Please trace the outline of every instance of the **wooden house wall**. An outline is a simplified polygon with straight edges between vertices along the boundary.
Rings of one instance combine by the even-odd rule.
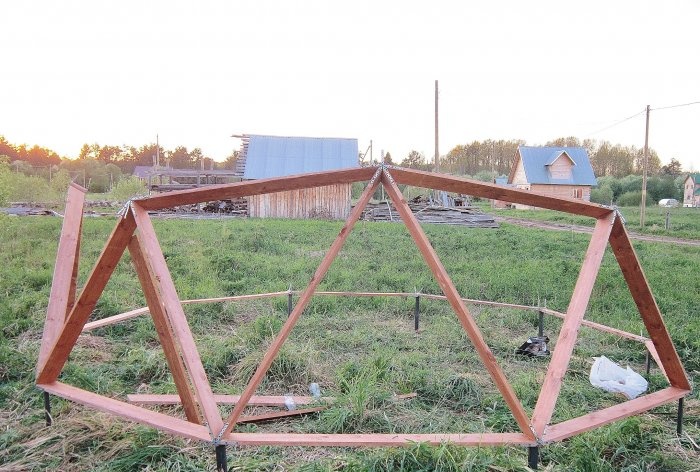
[[[346,219],[351,209],[351,184],[336,184],[328,186],[288,191],[248,197],[249,213],[250,217],[271,218],[296,218],[301,219],[317,217],[337,219]]]
[[[591,186],[573,185],[565,185],[559,184],[555,185],[541,184],[532,184],[529,186],[531,191],[553,196],[553,197],[574,198],[580,198],[575,194],[575,190],[581,190],[581,195],[580,199],[587,201],[590,201]],[[516,205],[515,207],[519,209],[528,209],[532,207],[525,205]]]
[[[563,155],[554,161],[549,167],[550,176],[554,179],[570,179],[572,174],[572,168],[573,164],[569,158]]]

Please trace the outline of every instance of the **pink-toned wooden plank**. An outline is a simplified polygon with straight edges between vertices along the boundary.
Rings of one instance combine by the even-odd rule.
[[[193,304],[216,303],[222,302],[269,298],[288,295],[289,291],[244,295],[199,299],[183,300],[179,303],[183,305]],[[87,323],[83,328],[84,332],[107,326],[128,320],[149,312],[148,307],[143,307],[123,313]]]
[[[576,418],[553,425],[547,427],[542,438],[544,442],[559,441],[590,430],[649,410],[664,404],[672,402],[689,394],[691,391],[670,387],[665,389],[610,407]]]
[[[41,369],[45,363],[51,349],[62,328],[74,299],[72,280],[74,273],[76,273],[79,256],[81,225],[86,190],[76,185],[70,185],[67,192],[64,216],[57,252],[47,312],[37,366],[37,370]]]
[[[237,422],[239,424],[261,422],[284,418],[309,414],[322,411],[328,408],[328,406],[318,406],[309,408],[284,411],[270,412],[257,415],[240,416]]]
[[[603,332],[611,334],[634,341],[644,343],[649,339],[642,336],[636,335],[628,332],[587,320],[582,320],[581,325]],[[541,310],[545,313],[563,319],[566,315],[562,313],[551,310]]]
[[[386,191],[396,207],[403,221],[426,262],[457,316],[462,326],[472,342],[483,363],[507,404],[523,434],[528,436],[532,434],[529,425],[530,421],[514,391],[485,341],[478,327],[461,298],[457,290],[435,251],[390,174],[385,171],[382,176],[382,182]]]
[[[127,320],[132,319],[144,314],[149,313],[149,308],[147,307],[140,308],[116,315],[86,323],[82,331],[87,332],[99,328],[119,323]]]
[[[511,445],[536,446],[535,440],[520,433],[481,433],[459,434],[313,434],[291,433],[232,433],[226,439],[226,443],[238,445],[263,446],[268,445],[297,446],[354,447],[411,447],[418,443],[425,443],[435,445],[446,443],[464,446],[486,446]]]
[[[172,329],[165,313],[165,304],[158,292],[152,271],[145,259],[142,252],[138,236],[133,236],[128,248],[146,300],[148,304],[154,325],[169,368],[171,373],[188,421],[198,424],[202,424],[200,412],[197,407],[184,364],[180,354],[179,348],[173,337]]]
[[[54,382],[46,384],[40,384],[36,386],[47,392],[77,403],[142,424],[153,427],[159,430],[183,437],[207,442],[211,441],[211,437],[206,427],[194,424],[186,421],[117,400],[80,389],[58,382]]]
[[[178,395],[170,394],[129,394],[126,399],[131,403],[145,405],[173,405],[181,403]],[[248,406],[276,406],[281,407],[285,406],[285,396],[259,396],[253,395],[247,403]],[[309,396],[293,396],[294,403],[297,405],[305,405],[320,402],[332,403],[335,399],[334,397],[327,397],[317,398]],[[217,404],[222,404],[229,405],[238,403],[240,400],[240,395],[214,394],[214,398]]]
[[[324,257],[285,323],[269,347],[260,363],[241,396],[240,402],[235,406],[226,421],[227,425],[223,432],[224,438],[231,432],[243,410],[267,372],[271,364],[313,296],[315,291],[336,257],[373,194],[379,183],[379,178],[382,169],[378,169],[368,184],[330,248]]]
[[[67,309],[65,314],[64,323],[67,318],[70,312],[75,304],[77,291],[79,272],[79,249],[81,245],[83,222],[82,217],[81,219],[78,232],[78,236],[76,245],[77,249],[72,271],[69,292]]]
[[[668,376],[662,363],[656,348],[651,340],[646,340],[645,345],[648,351],[661,371],[668,381]]]
[[[191,331],[188,324],[181,304],[151,221],[146,211],[138,204],[132,202],[132,210],[137,223],[139,235],[139,242],[144,258],[152,270],[153,277],[156,282],[165,315],[172,330],[175,341],[178,345],[194,391],[197,402],[202,410],[205,420],[214,436],[223,426],[223,422],[214,398]]]
[[[215,185],[194,189],[169,192],[134,201],[146,210],[156,210],[179,205],[191,204],[208,201],[233,198],[307,188],[320,187],[333,184],[358,182],[369,180],[376,171],[376,167],[367,167],[302,174],[294,176],[270,178],[220,185]]]
[[[566,314],[558,338],[533,414],[532,422],[536,435],[542,435],[552,416],[561,387],[562,382],[570,361],[579,331],[607,245],[608,240],[615,217],[615,213],[611,213],[597,220]]]
[[[51,383],[57,379],[82,329],[95,307],[97,302],[131,238],[135,227],[135,222],[132,214],[129,210],[118,222],[108,240],[76,302],[64,324],[60,334],[51,348],[44,364],[38,366],[37,383]]]
[[[597,218],[603,217],[613,212],[609,208],[578,199],[555,197],[530,191],[467,179],[411,169],[391,168],[390,172],[398,183],[471,195],[510,202],[534,206]]]
[[[684,390],[690,389],[690,384],[684,368],[679,358],[674,345],[666,327],[660,311],[638,259],[625,228],[621,222],[617,222],[610,237],[610,243],[621,270],[650,337],[659,355],[659,365],[662,365],[671,385]]]

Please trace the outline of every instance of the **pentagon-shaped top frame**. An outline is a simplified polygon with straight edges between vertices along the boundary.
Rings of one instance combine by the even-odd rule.
[[[168,193],[131,201],[120,218],[77,299],[76,286],[84,189],[76,185],[70,186],[37,370],[37,385],[43,390],[88,406],[178,435],[216,444],[364,446],[392,446],[424,441],[432,443],[447,441],[464,445],[518,444],[532,446],[559,440],[682,398],[690,392],[691,387],[621,219],[614,209],[580,200],[555,197],[452,176],[382,165],[243,182]],[[383,185],[495,384],[513,415],[520,433],[449,434],[338,434],[238,433],[233,429],[277,354],[303,312],[378,185]],[[272,343],[229,416],[221,417],[152,224],[147,212],[179,205],[329,185],[368,181],[368,185],[283,326]],[[489,348],[448,274],[402,195],[397,183],[535,206],[595,218],[596,223],[533,414],[528,416]],[[70,386],[57,380],[67,359],[125,249],[130,253],[184,410],[186,419],[170,416]],[[611,247],[655,349],[662,368],[670,384],[667,388],[590,414],[552,425],[550,421],[608,242]]]

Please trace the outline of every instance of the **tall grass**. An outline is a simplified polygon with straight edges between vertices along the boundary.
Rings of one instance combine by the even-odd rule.
[[[446,302],[421,299],[421,331],[413,332],[413,299],[314,297],[257,393],[274,394],[308,394],[308,383],[319,382],[324,394],[336,397],[336,402],[319,415],[245,427],[249,431],[345,432],[464,432],[517,431],[512,417]],[[0,252],[6,257],[0,275],[0,405],[3,429],[0,433],[0,470],[200,470],[214,467],[212,450],[54,399],[55,427],[44,428],[39,394],[31,387],[61,224],[60,219],[4,218],[0,220]],[[332,221],[224,220],[197,221],[155,220],[156,229],[181,299],[303,289],[343,224]],[[534,230],[504,225],[496,230],[425,226],[427,235],[463,296],[526,304],[543,304],[565,312],[590,236]],[[304,448],[230,448],[230,464],[234,470],[525,470],[524,448],[467,449],[446,445],[435,447],[416,445],[402,449],[364,450]],[[676,438],[670,406],[543,448],[543,462],[547,470],[684,470],[700,467],[700,457],[686,437]],[[214,391],[240,394],[286,317],[286,297],[248,302],[187,306],[186,312]],[[143,317],[82,336],[61,377],[67,383],[119,398],[131,392],[171,393],[175,390],[150,319]],[[320,286],[320,290],[441,293],[438,286],[402,225],[360,222]],[[700,357],[699,278],[692,275],[700,263],[700,249],[652,243],[634,244],[693,384],[699,379]],[[549,359],[525,359],[514,354],[515,348],[537,329],[535,314],[513,310],[470,307],[473,316],[527,411],[532,412]],[[645,353],[640,345],[583,328],[555,412],[556,422],[616,403],[617,399],[592,388],[587,379],[592,356],[603,354],[642,372]],[[606,254],[586,317],[636,333],[644,329],[613,256]],[[127,255],[119,265],[96,309],[95,318],[112,315],[145,304]],[[109,218],[85,220],[79,281],[84,281],[115,221]],[[685,431],[698,443],[698,396],[694,393],[687,403]],[[545,327],[555,349],[561,321],[547,318]],[[653,368],[650,388],[663,389],[666,380]],[[398,400],[394,394],[417,393],[416,399]]]

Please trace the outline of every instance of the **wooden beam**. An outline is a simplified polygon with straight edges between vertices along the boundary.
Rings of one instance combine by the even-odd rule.
[[[60,382],[54,382],[46,384],[40,384],[36,386],[47,392],[77,403],[93,408],[99,411],[111,414],[179,436],[209,442],[211,438],[206,427],[189,422],[114,399],[89,392]]]
[[[227,419],[225,428],[222,432],[224,439],[231,432],[243,410],[267,372],[277,354],[287,339],[290,333],[313,296],[315,291],[336,257],[373,194],[379,183],[379,178],[382,169],[377,169],[345,223],[339,234],[324,257],[285,323],[264,355],[256,371],[253,375],[241,396],[240,402],[234,408]]]
[[[108,281],[122,256],[135,228],[135,223],[132,213],[129,211],[118,221],[81,292],[80,296],[70,312],[63,326],[60,334],[51,348],[44,364],[38,367],[37,383],[51,383],[57,379],[87,320],[91,314]]]
[[[382,176],[382,182],[387,192],[397,209],[403,221],[426,262],[473,344],[483,363],[511,411],[523,434],[533,439],[528,417],[514,391],[485,341],[478,327],[461,298],[457,290],[435,251],[393,179],[391,174],[385,171]]]
[[[440,445],[446,443],[461,446],[483,446],[516,445],[533,446],[537,443],[531,438],[520,433],[423,434],[315,434],[293,433],[236,433],[229,434],[225,442],[229,444],[252,446],[278,445],[283,446],[313,446],[336,447],[412,447],[419,443],[425,443],[433,445]]]
[[[168,365],[170,370],[188,421],[198,424],[202,424],[200,413],[197,407],[184,364],[180,354],[180,349],[173,337],[173,333],[165,311],[165,303],[156,287],[157,283],[154,278],[153,272],[144,258],[138,236],[133,236],[128,248],[146,300],[148,304],[153,322]]]
[[[169,192],[159,195],[133,201],[139,205],[145,210],[157,210],[174,206],[192,204],[214,200],[218,200],[307,188],[320,187],[333,184],[350,183],[369,180],[376,171],[376,167],[367,167],[321,172],[309,173],[292,176],[261,179],[221,185],[214,185],[202,188]]]
[[[610,407],[576,418],[553,425],[547,427],[542,439],[545,442],[560,441],[595,428],[644,412],[664,404],[672,402],[689,394],[691,390],[685,390],[672,387],[668,388]]]
[[[74,276],[77,277],[82,216],[86,190],[76,185],[70,185],[67,192],[63,223],[59,240],[44,328],[37,365],[37,372],[45,365],[49,353],[65,322],[75,297],[75,287]]]
[[[615,218],[615,213],[610,213],[597,220],[564,320],[555,346],[532,418],[532,424],[536,434],[541,436],[552,416],[565,374],[577,339],[578,333],[588,305],[595,281],[604,255]]]
[[[668,381],[668,376],[662,363],[653,341],[647,340],[645,343],[646,348],[663,374]]]
[[[163,308],[164,313],[172,330],[175,341],[180,348],[180,352],[191,381],[197,402],[202,410],[204,418],[213,436],[223,427],[222,419],[215,401],[191,331],[188,324],[181,304],[151,221],[146,211],[138,204],[132,202],[132,210],[137,223],[139,234],[139,242],[144,259],[151,268]]]
[[[289,291],[278,292],[257,294],[210,298],[183,300],[180,302],[182,305],[212,303],[269,298],[288,295]],[[149,312],[148,307],[143,307],[123,313],[91,322],[87,323],[83,328],[84,332],[98,328],[114,324],[134,318]]]
[[[390,171],[396,182],[431,189],[435,189],[522,204],[528,205],[596,218],[600,218],[610,214],[613,210],[604,206],[577,199],[556,197],[540,193],[463,178],[410,169],[392,167]]]
[[[172,394],[129,394],[126,399],[131,403],[145,405],[175,405],[180,403],[180,396]],[[247,406],[271,406],[284,407],[286,396],[257,396],[253,395],[248,401]],[[294,403],[297,405],[306,405],[321,402],[331,403],[336,399],[333,397],[327,397],[317,398],[309,396],[293,396]],[[241,395],[214,394],[214,398],[217,404],[230,405],[238,403]]]
[[[328,406],[319,406],[310,408],[270,412],[257,415],[240,416],[237,422],[238,424],[262,422],[295,416],[299,416],[322,411],[328,408]]]
[[[613,231],[610,237],[610,243],[621,270],[650,337],[659,356],[660,363],[672,386],[688,391],[691,387],[686,373],[677,353],[674,345],[663,320],[662,316],[626,230],[622,222],[618,221],[613,227]]]

